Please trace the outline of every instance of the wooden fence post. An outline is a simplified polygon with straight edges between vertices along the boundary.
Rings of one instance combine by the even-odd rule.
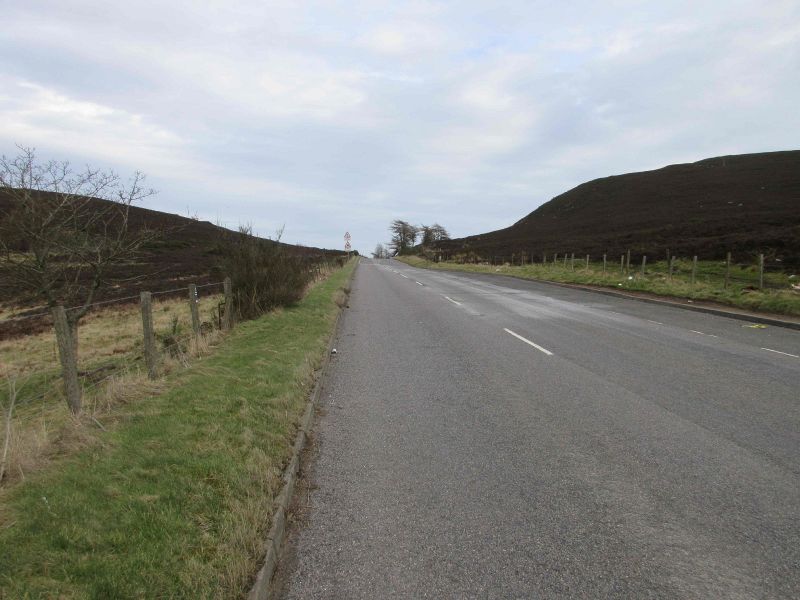
[[[233,310],[232,283],[230,277],[226,277],[224,280],[224,304],[223,325],[223,329],[227,331],[231,329],[233,324],[232,314]]]
[[[668,270],[668,274],[669,280],[672,280],[674,263],[675,261],[675,256],[672,256],[669,261]]]
[[[693,260],[691,278],[691,285],[694,286],[696,281],[697,259],[699,258],[695,255],[694,257],[693,255]]]
[[[573,270],[574,272],[575,262],[574,253],[575,252],[571,253],[571,270]]]
[[[759,254],[759,287],[762,291],[764,288],[764,254]]]
[[[631,252],[628,248],[626,255],[627,253],[626,260],[626,274],[630,274],[630,264]]]
[[[727,289],[729,285],[730,277],[731,256],[731,252],[728,252],[726,258],[726,267],[724,284],[724,288]]]
[[[620,263],[621,275],[625,275],[624,274],[625,257],[624,253],[621,257]]]
[[[189,284],[188,288],[189,292],[189,303],[191,315],[192,327],[194,333],[196,337],[200,337],[201,330],[199,314],[197,286],[194,284]]]
[[[140,297],[140,301],[142,317],[144,350],[145,361],[150,379],[156,379],[158,372],[158,361],[153,323],[152,310],[152,300],[150,292],[141,292]]]
[[[641,270],[641,276],[644,277],[645,275],[646,262],[647,258],[646,255],[643,255],[642,259]]]
[[[586,256],[585,264],[585,268],[588,272],[589,266],[589,262],[590,256],[588,253]]]
[[[558,253],[555,253],[553,257],[553,264],[555,265],[557,261],[558,257]]]
[[[564,267],[566,268],[568,256],[567,253],[565,253],[563,263]]]
[[[606,273],[607,265],[607,254],[603,254],[603,275],[607,274]]]
[[[78,380],[76,346],[73,339],[73,335],[77,335],[77,328],[73,331],[68,322],[64,306],[58,305],[52,311],[60,361],[62,368],[62,375],[66,399],[71,412],[76,415],[80,413],[82,391]]]

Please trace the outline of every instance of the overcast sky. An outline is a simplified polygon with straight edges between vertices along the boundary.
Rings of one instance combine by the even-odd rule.
[[[146,206],[227,224],[250,223],[267,236],[285,224],[284,242],[340,248],[345,230],[352,232],[354,247],[365,253],[389,237],[387,226],[394,217],[418,223],[440,222],[458,237],[508,226],[557,194],[589,179],[727,154],[799,148],[800,127],[800,1],[645,1],[341,2],[129,1],[3,0],[0,34],[0,153],[13,156],[16,144],[36,147],[40,156],[113,168],[123,174],[142,169],[159,192]]]

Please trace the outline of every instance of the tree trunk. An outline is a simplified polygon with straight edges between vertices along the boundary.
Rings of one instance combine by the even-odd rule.
[[[81,409],[81,391],[77,371],[77,323],[69,323],[64,306],[56,306],[53,310],[54,323],[64,385],[65,394],[68,405],[73,414],[78,415]]]

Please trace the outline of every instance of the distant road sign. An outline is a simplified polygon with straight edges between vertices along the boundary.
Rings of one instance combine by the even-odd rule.
[[[352,248],[350,243],[348,240],[345,245],[345,250],[349,252]]]
[[[351,236],[352,235],[348,232],[346,232],[344,236],[344,239],[348,242],[352,239]]]

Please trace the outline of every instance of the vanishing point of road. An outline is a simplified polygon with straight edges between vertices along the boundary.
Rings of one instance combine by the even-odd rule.
[[[350,307],[343,316],[317,422],[305,517],[292,534],[279,578],[281,598],[799,598],[800,589],[800,332],[776,327],[755,328],[742,321],[512,278],[414,269],[396,261],[362,261],[354,278]]]

